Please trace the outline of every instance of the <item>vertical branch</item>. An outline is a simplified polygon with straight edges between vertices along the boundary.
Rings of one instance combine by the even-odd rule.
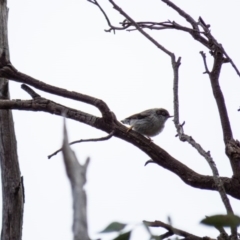
[[[231,128],[230,121],[228,115],[227,108],[225,103],[224,96],[219,83],[219,78],[222,65],[224,61],[223,57],[223,53],[217,47],[217,49],[214,53],[214,63],[211,71],[208,70],[208,67],[206,61],[206,56],[204,52],[202,50],[200,53],[203,59],[205,70],[205,74],[206,72],[209,76],[211,85],[214,97],[217,105],[220,118],[225,146],[226,155],[227,155],[230,161],[231,167],[233,171],[233,174],[236,179],[240,179],[240,145],[239,141],[233,139],[233,136]]]
[[[3,206],[2,207],[2,227],[1,240],[9,240],[13,239],[20,240],[22,236],[23,210],[23,206],[24,202],[23,197],[23,183],[21,179],[19,166],[17,152],[17,147],[14,128],[13,119],[11,110],[0,110],[0,163],[1,167],[2,189]],[[8,17],[7,0],[0,0],[0,67],[8,62],[9,62],[8,33],[7,25]],[[0,99],[9,99],[8,79],[4,78],[0,78]]]
[[[172,63],[174,78],[173,84],[174,106],[174,123],[177,130],[178,135],[181,141],[186,141],[194,147],[198,151],[200,155],[202,155],[208,163],[212,171],[215,184],[217,188],[228,215],[229,214],[234,214],[232,207],[229,200],[222,182],[219,176],[218,170],[215,163],[211,157],[210,152],[206,152],[193,138],[185,134],[184,135],[183,126],[184,124],[180,125],[179,120],[179,101],[178,94],[179,74],[178,72],[180,64],[181,58],[179,58],[176,63],[174,56],[172,58]],[[214,72],[214,76],[213,81],[211,78],[211,84],[215,84],[215,89],[213,86],[213,93],[217,88],[218,94],[214,94],[215,98],[220,94],[222,94],[221,90],[218,83],[218,80],[221,68],[221,61],[216,67],[216,60],[215,65]],[[228,117],[224,118],[223,116],[223,121],[226,119],[225,127],[227,131],[228,136],[231,137],[231,129]],[[234,226],[231,229],[233,239],[237,239],[237,230]],[[223,95],[219,95],[222,97],[223,102],[220,101],[223,105],[222,107],[224,111],[228,111],[224,107],[225,107]],[[204,61],[206,69],[206,73],[210,74],[210,79],[212,74],[209,72],[205,61]],[[225,137],[225,130],[223,124],[223,131]],[[205,56],[202,51],[202,56]],[[227,112],[222,112],[224,114]],[[225,142],[227,140],[224,138]],[[219,104],[219,100],[217,103]],[[221,111],[220,115],[221,117]]]
[[[175,59],[175,54],[172,58],[172,65],[174,78],[173,81],[173,94],[174,112],[174,122],[175,126],[179,126],[180,125],[179,120],[179,102],[178,91],[178,87],[179,71],[178,72],[181,62],[181,58],[180,56],[176,62]]]
[[[71,149],[68,142],[67,129],[66,131],[65,120],[64,123],[64,137],[62,151],[63,149],[63,155],[66,171],[71,184],[73,199],[73,215],[74,213],[73,222],[73,226],[74,240],[89,240],[88,232],[87,215],[87,203],[86,194],[84,188],[86,181],[86,173],[89,162],[89,157],[86,161],[84,165],[80,164],[77,159],[74,152]]]
[[[223,55],[220,51],[216,51],[214,55],[214,64],[212,70],[209,74],[210,77],[213,94],[216,100],[220,117],[223,132],[223,136],[225,144],[227,144],[233,137],[230,123],[224,98],[224,97],[219,84],[219,78],[221,69],[223,62]]]

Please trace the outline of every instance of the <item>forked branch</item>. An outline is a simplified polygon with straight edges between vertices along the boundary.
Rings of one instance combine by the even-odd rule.
[[[24,83],[34,87],[40,90],[57,95],[63,97],[83,102],[91,105],[97,107],[102,114],[103,118],[107,121],[111,123],[115,120],[115,117],[110,110],[106,103],[99,99],[86,95],[72,91],[69,91],[65,89],[50,85],[36,79],[18,71],[9,62],[9,64],[1,67],[0,70],[0,77],[4,77],[12,80],[18,82]]]

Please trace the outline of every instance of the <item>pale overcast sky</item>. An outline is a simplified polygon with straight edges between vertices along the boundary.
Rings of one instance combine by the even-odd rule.
[[[150,108],[164,107],[173,115],[173,97],[172,88],[173,76],[170,59],[137,32],[104,33],[104,29],[108,29],[107,23],[98,8],[84,0],[9,0],[9,38],[11,61],[18,70],[47,83],[96,97],[105,101],[120,120],[134,113]],[[217,192],[195,189],[186,185],[174,174],[156,165],[143,166],[149,157],[133,146],[115,137],[105,142],[77,144],[73,148],[82,163],[89,155],[91,159],[87,179],[89,236],[94,239],[100,236],[96,234],[112,221],[119,221],[127,223],[136,224],[144,220],[152,221],[157,220],[166,221],[170,215],[174,226],[197,235],[216,237],[219,232],[198,224],[205,215],[217,214],[226,212]],[[24,179],[26,200],[24,213],[23,240],[61,240],[72,239],[72,203],[70,187],[63,165],[61,153],[49,160],[46,157],[62,145],[62,118],[45,113],[14,111],[14,116],[18,145],[18,152],[21,170]],[[150,33],[163,45],[178,56],[182,56],[182,64],[180,68],[180,113],[181,121],[186,121],[185,132],[195,138],[205,149],[210,151],[222,177],[232,175],[228,160],[225,156],[220,123],[208,76],[203,74],[204,68],[199,51],[206,51],[210,66],[212,61],[207,49],[196,42],[188,34],[171,30]],[[212,33],[240,68],[239,48],[240,36],[239,31],[239,18],[240,1],[174,1],[196,19],[200,16],[211,26]],[[174,157],[199,173],[211,176],[211,171],[205,160],[189,145],[178,140],[173,122],[169,119],[163,132],[154,138],[154,142],[170,153]],[[159,0],[115,1],[135,20],[163,21],[172,20],[188,25],[180,16]],[[239,124],[240,114],[237,110],[240,104],[240,79],[229,64],[225,64],[220,78],[235,138],[239,138],[240,132]],[[84,138],[105,137],[105,133],[69,119],[67,123],[70,141]],[[100,116],[99,110],[87,105],[55,96],[36,90],[42,96],[68,106]],[[113,24],[117,25],[123,18],[111,6],[108,1],[99,0],[109,16]],[[11,82],[11,98],[16,99],[31,99],[20,87],[20,84]],[[147,236],[144,229],[137,229],[132,239],[145,240]],[[230,197],[235,213],[240,214],[240,202]],[[154,229],[159,235],[166,230]],[[108,235],[101,239],[109,239]]]

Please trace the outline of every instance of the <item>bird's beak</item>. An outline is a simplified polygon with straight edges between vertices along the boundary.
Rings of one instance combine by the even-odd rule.
[[[167,118],[171,118],[175,116],[170,116]]]

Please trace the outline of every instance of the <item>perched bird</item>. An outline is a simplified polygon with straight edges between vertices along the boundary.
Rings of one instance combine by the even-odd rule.
[[[128,117],[121,121],[124,124],[130,125],[130,128],[127,130],[130,131],[132,129],[148,137],[149,138],[157,135],[163,130],[164,126],[165,123],[167,119],[172,117],[174,117],[169,115],[168,111],[162,108],[155,108],[147,110],[146,110]]]

